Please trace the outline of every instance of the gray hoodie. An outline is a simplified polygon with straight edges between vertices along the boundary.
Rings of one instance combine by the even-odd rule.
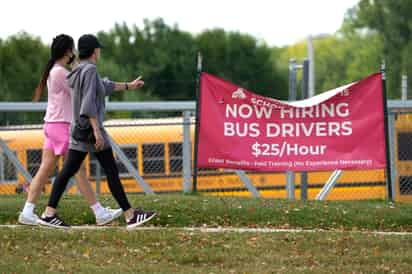
[[[114,82],[107,79],[101,79],[97,71],[96,65],[89,61],[83,61],[67,76],[69,85],[72,89],[72,105],[73,111],[72,128],[77,124],[84,126],[89,123],[88,117],[96,118],[105,143],[104,149],[109,148],[110,146],[108,135],[104,128],[103,124],[105,112],[105,96],[110,96],[114,89]],[[70,149],[86,152],[96,151],[94,145],[78,141],[70,137]]]

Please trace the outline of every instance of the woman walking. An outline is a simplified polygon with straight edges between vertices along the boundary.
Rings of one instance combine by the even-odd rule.
[[[100,57],[101,44],[95,36],[88,34],[79,38],[78,45],[79,56],[81,61],[79,65],[68,75],[69,84],[73,91],[73,116],[71,140],[67,159],[65,161],[62,169],[55,179],[48,205],[41,217],[40,224],[59,228],[70,227],[62,221],[56,214],[56,210],[59,201],[66,187],[70,177],[74,175],[79,169],[88,152],[93,152],[100,164],[103,168],[108,180],[109,188],[112,194],[124,213],[127,224],[127,229],[132,229],[143,223],[147,222],[157,214],[152,211],[145,211],[132,208],[126,196],[122,185],[119,178],[119,173],[115,162],[108,135],[103,125],[105,110],[105,96],[110,96],[113,91],[118,91],[132,89],[137,89],[143,86],[144,82],[140,80],[140,77],[129,83],[120,83],[100,78],[96,66]]]
[[[48,90],[48,101],[46,113],[44,119],[44,128],[45,140],[42,155],[41,166],[30,184],[27,199],[23,209],[18,218],[19,223],[29,225],[38,225],[39,218],[34,212],[35,205],[48,178],[55,169],[59,157],[66,155],[69,147],[69,129],[72,117],[71,91],[68,85],[67,79],[68,71],[64,66],[72,64],[75,58],[74,49],[74,41],[69,35],[61,34],[54,38],[51,47],[51,56],[43,75],[33,97],[33,101],[38,101],[47,83]],[[104,225],[120,216],[122,212],[120,209],[116,210],[105,208],[98,202],[94,193],[88,181],[84,166],[82,166],[75,176],[80,191],[86,199],[93,211],[98,225]]]

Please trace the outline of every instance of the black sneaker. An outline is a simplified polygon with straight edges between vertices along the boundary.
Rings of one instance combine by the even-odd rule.
[[[129,230],[133,229],[142,224],[150,220],[154,217],[156,216],[156,212],[152,211],[135,210],[134,212],[134,216],[127,222],[127,229]]]
[[[47,226],[55,228],[61,228],[66,229],[71,227],[67,224],[56,215],[58,214],[56,214],[53,216],[49,217],[42,214],[43,215],[39,218],[38,223],[41,225]]]

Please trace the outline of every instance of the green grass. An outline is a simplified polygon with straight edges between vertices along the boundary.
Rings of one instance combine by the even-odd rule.
[[[412,237],[404,236],[376,236],[350,232],[336,233],[302,233],[298,234],[286,233],[212,233],[188,232],[172,229],[156,231],[140,231],[128,232],[124,230],[89,231],[59,231],[48,229],[4,229],[0,230],[0,273],[410,273],[412,262]]]
[[[323,202],[310,201],[306,202],[293,202],[282,200],[257,199],[251,198],[215,197],[196,195],[159,195],[153,196],[129,195],[132,205],[146,209],[155,209],[160,214],[150,223],[156,226],[169,227],[204,226],[265,227],[288,228],[356,230],[412,231],[412,205],[399,203],[393,205],[383,201]],[[94,216],[82,197],[65,195],[59,207],[59,215],[67,222],[74,225],[89,224],[94,224]],[[25,196],[0,196],[0,224],[17,224],[17,214],[24,204]],[[115,207],[115,203],[111,196],[102,196],[100,199],[104,205]],[[40,214],[47,201],[44,197],[40,202],[36,212]],[[124,225],[124,221],[120,220],[120,225]]]
[[[412,235],[380,235],[358,232],[379,230],[394,231],[412,231],[412,204],[389,204],[383,201],[327,202],[295,202],[247,198],[211,197],[196,195],[169,195],[147,196],[129,195],[133,205],[158,211],[159,215],[151,222],[152,226],[166,228],[159,230],[141,230],[128,232],[124,229],[112,229],[92,231],[84,230],[74,230],[62,231],[36,227],[0,228],[0,273],[227,273],[411,273],[412,257]],[[73,225],[94,224],[93,215],[84,200],[77,196],[64,196],[59,208],[60,216]],[[180,229],[187,227],[214,226],[325,229],[332,231],[292,233],[259,233],[253,232],[241,233],[227,232],[217,233],[193,232]],[[17,214],[25,200],[25,196],[0,196],[0,224],[17,224]],[[114,200],[109,196],[101,196],[102,204],[114,207]],[[43,197],[38,208],[43,209],[47,201]],[[124,220],[119,220],[114,226],[124,226]]]

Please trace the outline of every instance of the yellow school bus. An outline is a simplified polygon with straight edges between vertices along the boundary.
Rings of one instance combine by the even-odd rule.
[[[395,130],[395,165],[397,170],[397,174],[395,182],[395,195],[398,201],[403,201],[412,202],[412,114],[401,113],[397,115]]]
[[[156,119],[114,120],[105,122],[106,129],[144,179],[156,193],[181,193],[183,188],[182,163],[183,122],[181,118],[163,118]],[[384,170],[360,170],[356,171],[345,171],[327,199],[351,200],[360,199],[385,199],[387,195],[385,175]],[[40,166],[43,141],[43,131],[41,125],[26,127],[4,127],[0,129],[0,137],[16,155],[20,162],[33,176]],[[250,196],[251,194],[233,171],[227,171],[220,169],[200,169],[197,187],[199,192],[210,195]],[[282,172],[247,172],[248,176],[263,197],[280,198],[286,198],[286,174]],[[10,194],[20,190],[27,183],[21,175],[17,173],[15,169],[3,152],[0,156],[0,194]],[[331,172],[308,172],[308,198],[313,199],[320,190],[331,174]],[[120,162],[118,162],[120,177],[127,193],[143,193],[143,190]],[[84,162],[92,185],[96,187],[96,179],[99,172],[99,165],[94,157],[89,155]],[[99,186],[102,193],[110,192],[102,170],[102,174]],[[296,198],[300,198],[300,174],[296,172]],[[192,147],[193,152],[194,125],[191,125]],[[49,181],[44,191],[50,192],[51,185]],[[72,187],[69,192],[73,193],[77,191],[76,187]]]

